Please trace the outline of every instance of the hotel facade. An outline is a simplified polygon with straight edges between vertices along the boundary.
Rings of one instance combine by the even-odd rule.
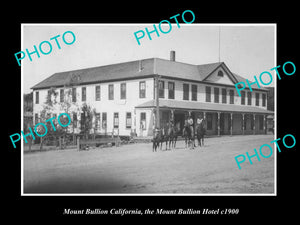
[[[33,91],[33,124],[39,123],[41,113],[45,106],[45,102],[51,90],[55,95],[53,106],[48,113],[49,118],[64,112],[63,104],[70,103],[68,111],[72,121],[68,129],[75,134],[80,133],[85,116],[81,109],[83,105],[89,105],[93,112],[92,126],[90,133],[99,135],[112,132],[121,136],[152,136],[154,127],[156,123],[156,110],[158,101],[160,126],[164,126],[171,118],[179,129],[183,129],[185,119],[191,115],[195,122],[198,117],[205,119],[206,131],[208,135],[266,134],[267,115],[273,115],[272,111],[267,110],[267,89],[252,85],[252,92],[247,88],[241,92],[241,97],[237,93],[234,84],[242,81],[246,82],[245,78],[230,71],[225,62],[195,65],[175,61],[175,52],[171,51],[169,60],[157,58],[151,58],[91,68],[56,73],[32,87]],[[159,97],[156,102],[156,92]]]

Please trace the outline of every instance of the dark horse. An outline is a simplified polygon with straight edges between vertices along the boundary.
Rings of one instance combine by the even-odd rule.
[[[168,123],[161,129],[155,129],[153,135],[153,151],[157,151],[157,149],[159,146],[160,144],[160,148],[162,151],[162,147],[164,141],[166,144],[166,151],[169,147],[169,149],[177,147],[176,146],[176,145],[178,134],[178,128],[174,126],[172,122],[169,123]]]
[[[196,129],[197,134],[198,146],[200,146],[200,148],[202,144],[204,147],[204,141],[205,129],[203,120],[204,119],[200,120],[200,124],[197,124]]]
[[[171,120],[169,124],[167,124],[167,131],[166,129],[167,134],[166,136],[167,140],[166,141],[166,145],[168,144],[169,146],[170,151],[171,149],[172,148],[176,148],[176,144],[178,135],[178,130],[179,132],[178,125],[179,125],[178,123],[175,127],[172,121]]]
[[[192,149],[194,149],[195,145],[194,138],[194,130],[193,126],[189,125],[186,121],[183,131],[183,136],[185,139],[186,148],[189,147]]]
[[[153,153],[154,151],[156,152],[158,147],[159,147],[160,142],[162,144],[163,137],[162,130],[162,129],[155,128],[153,132],[153,141],[152,139],[153,145]]]
[[[174,126],[173,124],[172,127],[172,132],[170,138],[171,147],[174,148],[176,148],[176,146],[178,135],[180,129],[179,128],[180,124],[178,123]]]

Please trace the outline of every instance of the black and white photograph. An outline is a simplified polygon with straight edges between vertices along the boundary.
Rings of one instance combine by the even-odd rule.
[[[22,24],[22,52],[16,55],[17,63],[22,64],[22,123],[23,127],[21,195],[212,195],[276,195],[276,144],[270,142],[275,139],[276,115],[275,111],[276,101],[276,71],[270,69],[276,67],[276,24],[205,24],[169,23],[165,22],[158,25],[150,24]],[[291,71],[292,65],[286,65],[286,71]]]
[[[62,223],[114,223],[117,218],[122,224],[139,220],[160,223],[164,220],[170,224],[175,217],[177,224],[190,222],[215,224],[217,219],[223,223],[254,221],[265,224],[282,219],[295,222],[298,209],[296,205],[298,160],[297,153],[297,65],[296,5],[288,2],[276,3],[258,3],[200,2],[189,7],[179,2],[157,4],[153,2],[113,2],[113,8],[107,2],[47,2],[16,4],[4,8],[2,38],[3,92],[2,110],[6,115],[2,119],[7,131],[6,140],[7,146],[2,155],[3,166],[1,183],[4,197],[2,213],[6,221],[31,224],[47,222]]]

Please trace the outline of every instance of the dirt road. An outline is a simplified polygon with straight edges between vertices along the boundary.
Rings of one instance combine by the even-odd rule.
[[[124,194],[128,193],[135,194],[213,194],[217,193],[236,194],[254,194],[258,193],[267,194],[274,194],[274,154],[269,158],[261,158],[260,163],[256,158],[252,158],[253,166],[248,161],[240,165],[243,169],[239,170],[233,157],[246,152],[253,153],[253,148],[258,148],[263,144],[269,143],[275,138],[270,135],[254,135],[248,136],[218,137],[205,139],[205,146],[191,150],[184,148],[184,141],[178,141],[176,150],[152,152],[152,144],[132,144],[116,147],[92,149],[88,151],[64,150],[57,150],[44,152],[28,153],[24,154],[24,194],[31,193],[119,193]]]

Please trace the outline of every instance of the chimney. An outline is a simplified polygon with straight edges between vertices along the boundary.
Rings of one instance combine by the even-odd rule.
[[[175,61],[175,51],[171,50],[173,51],[170,51],[170,61]]]

